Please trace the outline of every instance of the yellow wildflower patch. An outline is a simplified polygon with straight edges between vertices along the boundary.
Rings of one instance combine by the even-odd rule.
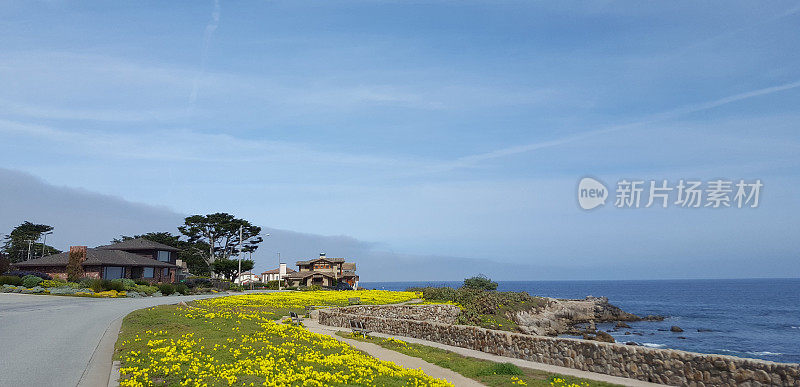
[[[364,303],[379,303],[400,302],[416,297],[416,293],[404,292],[363,291],[359,292],[296,292],[244,295],[203,300],[186,307],[159,307],[135,312],[127,318],[117,346],[118,358],[122,361],[120,386],[178,385],[191,386],[229,386],[233,385],[294,386],[450,386],[448,382],[430,377],[419,370],[404,368],[390,362],[381,361],[328,336],[312,333],[300,326],[274,323],[274,310],[304,307],[308,305],[346,305],[349,297],[361,297]],[[143,327],[138,332],[126,331],[127,326]]]

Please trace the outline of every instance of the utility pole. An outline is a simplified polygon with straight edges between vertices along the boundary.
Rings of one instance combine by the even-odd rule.
[[[237,254],[239,259],[238,260],[238,271],[237,278],[241,277],[241,261],[242,247],[243,231],[243,227],[244,226],[240,225],[239,236],[240,237],[239,244],[239,254]],[[240,285],[241,283],[241,279],[240,280]]]
[[[280,252],[277,252],[278,264],[278,290],[281,290],[281,286],[282,280],[280,270],[281,259],[280,258]]]
[[[52,232],[47,232],[43,234],[44,238],[42,249],[42,253],[41,257],[43,257],[45,256],[46,242],[46,238],[48,234],[52,234],[54,232],[50,231]]]
[[[33,240],[28,239],[27,242],[29,243],[28,248],[27,257],[26,261],[31,259],[32,249],[31,251]]]

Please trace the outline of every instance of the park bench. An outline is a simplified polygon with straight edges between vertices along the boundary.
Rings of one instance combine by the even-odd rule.
[[[360,305],[361,303],[361,301],[359,297],[356,297],[352,298],[348,298],[348,301],[349,305]]]
[[[290,317],[292,321],[292,323],[298,324],[302,322],[302,318],[296,313],[294,312],[290,312]]]
[[[351,320],[349,321],[351,330],[354,335],[358,335],[359,334],[366,338],[367,337],[369,337],[369,333],[373,332],[372,331],[368,329],[367,330],[366,324],[360,321],[355,321]]]

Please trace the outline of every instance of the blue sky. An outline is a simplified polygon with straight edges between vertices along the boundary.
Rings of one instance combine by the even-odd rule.
[[[800,2],[394,2],[390,1],[288,2],[0,2],[0,166],[42,178],[45,182],[157,206],[182,214],[228,211],[276,229],[355,238],[385,252],[434,258],[444,256],[506,264],[597,267],[595,278],[799,276],[798,258],[800,135]],[[587,174],[612,183],[622,178],[659,179],[763,179],[762,205],[756,209],[578,209],[575,197],[576,181]],[[88,240],[106,238],[102,230],[87,229]],[[535,278],[533,269],[516,277]],[[12,225],[25,219],[1,219]],[[264,256],[278,248],[265,246]]]

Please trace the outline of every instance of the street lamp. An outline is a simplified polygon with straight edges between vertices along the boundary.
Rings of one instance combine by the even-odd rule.
[[[47,235],[54,233],[51,231],[43,234],[44,238],[42,249],[42,253],[41,257],[44,257],[45,253],[46,245],[46,239]]]

